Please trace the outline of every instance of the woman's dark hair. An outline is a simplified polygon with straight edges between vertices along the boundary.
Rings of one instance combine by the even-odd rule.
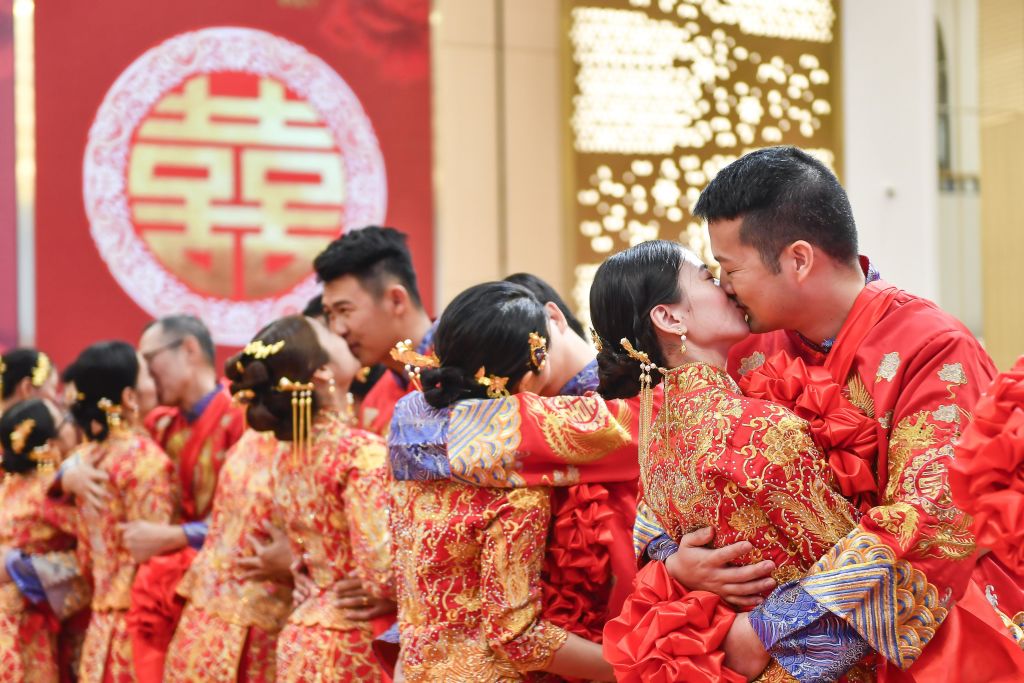
[[[645,352],[656,365],[666,365],[650,315],[651,310],[658,305],[679,302],[683,296],[678,283],[680,270],[686,259],[683,247],[674,241],[656,240],[641,243],[608,258],[597,270],[590,292],[590,303],[593,325],[601,340],[602,350],[598,353],[599,377],[598,392],[607,399],[631,397],[639,393],[640,363],[628,356],[619,342],[625,337],[639,351]],[[660,382],[660,374],[652,373],[652,383]]]
[[[17,348],[3,354],[0,358],[0,365],[3,369],[0,379],[0,385],[2,385],[2,399],[6,400],[12,397],[19,383],[26,378],[31,379],[40,359],[44,354],[35,348]],[[49,359],[45,361],[49,366]]]
[[[278,383],[283,378],[302,384],[311,382],[314,371],[328,363],[329,357],[318,341],[314,328],[303,315],[291,315],[272,322],[257,333],[253,340],[267,347],[283,342],[279,349],[263,358],[257,358],[256,354],[241,352],[228,359],[224,372],[231,381],[231,394],[251,390],[246,412],[249,426],[259,431],[272,431],[280,440],[292,440],[292,393],[278,390]],[[313,399],[313,413],[319,408],[315,393]]]
[[[555,289],[547,282],[541,278],[530,273],[521,272],[507,276],[504,281],[521,285],[528,289],[543,304],[550,302],[558,307],[565,318],[570,329],[583,339],[589,342],[590,340],[584,329],[583,325],[568,305]]]
[[[0,446],[2,446],[2,466],[4,471],[14,474],[20,474],[32,471],[40,464],[30,456],[34,448],[43,446],[57,435],[57,428],[50,409],[43,399],[30,399],[15,404],[0,417]],[[21,427],[23,431],[19,437],[16,433]],[[29,420],[33,421],[31,425],[24,424]]]
[[[107,415],[98,404],[105,398],[115,405],[121,405],[123,389],[136,387],[140,370],[135,348],[124,341],[106,341],[96,343],[86,348],[73,363],[74,370],[73,375],[77,396],[71,407],[71,413],[89,440],[103,441],[108,437]],[[100,426],[98,431],[94,431],[93,422]]]
[[[463,399],[486,397],[488,389],[475,378],[482,367],[487,375],[507,378],[509,391],[531,370],[529,336],[532,331],[547,338],[547,319],[543,306],[530,291],[519,285],[507,282],[488,282],[471,287],[457,296],[444,311],[438,323],[434,338],[434,351],[442,363],[440,368],[422,371],[425,400],[434,408],[443,408]]]

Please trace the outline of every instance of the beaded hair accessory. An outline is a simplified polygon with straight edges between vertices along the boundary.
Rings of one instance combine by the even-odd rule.
[[[44,352],[39,352],[36,363],[31,374],[31,383],[34,387],[39,388],[43,386],[50,374],[52,369],[52,364],[48,356]]]
[[[547,342],[546,338],[535,332],[531,332],[528,337],[529,349],[529,363],[532,369],[537,372],[542,371],[546,364],[547,360]]]
[[[423,390],[421,375],[423,368],[440,368],[440,361],[436,355],[432,354],[426,355],[416,352],[411,340],[407,339],[398,343],[390,352],[392,359],[403,364],[407,376],[415,389],[421,391]]]
[[[121,405],[113,403],[109,398],[102,398],[97,403],[98,407],[105,413],[108,429],[110,433],[120,432],[123,428],[123,409]]]
[[[640,390],[639,394],[640,400],[640,419],[639,450],[642,459],[647,457],[651,439],[653,412],[653,384],[651,376],[651,371],[658,370],[664,374],[665,370],[653,363],[647,353],[635,349],[629,340],[624,337],[619,342],[629,357],[640,364]]]
[[[292,421],[292,448],[293,458],[298,459],[307,453],[310,445],[310,432],[312,420],[312,396],[314,387],[313,383],[302,383],[293,381],[283,376],[279,381],[276,390],[291,393]]]
[[[475,375],[476,382],[486,388],[486,393],[489,398],[495,399],[509,396],[507,385],[510,378],[500,376],[488,375],[484,367],[481,367]]]

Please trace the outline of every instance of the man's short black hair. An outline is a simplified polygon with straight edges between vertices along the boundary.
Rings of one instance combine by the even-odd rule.
[[[322,294],[318,294],[310,299],[307,303],[303,311],[303,316],[316,318],[324,316],[324,310],[322,298]]]
[[[163,317],[153,321],[146,327],[147,330],[154,325],[159,325],[164,335],[173,341],[191,336],[197,340],[205,358],[211,367],[215,367],[215,346],[210,332],[206,325],[196,316],[185,314],[177,314]]]
[[[837,262],[855,264],[858,256],[857,231],[851,207],[846,193],[836,177],[823,163],[796,147],[780,146],[766,148],[751,152],[723,168],[703,191],[692,210],[693,215],[709,222],[742,218],[740,237],[743,242],[756,248],[766,266],[776,272],[780,269],[779,256],[783,248],[800,239],[820,248]]]
[[[345,275],[355,276],[364,288],[379,299],[390,280],[397,280],[409,293],[411,299],[417,307],[422,308],[422,301],[418,290],[416,277],[407,243],[407,235],[391,227],[368,226],[364,228],[350,231],[330,243],[325,250],[315,258],[313,266],[320,281],[329,282]]]
[[[550,302],[555,304],[559,308],[566,320],[569,327],[580,337],[589,341],[582,324],[560,295],[548,282],[533,274],[522,272],[508,276],[503,280],[524,286],[543,304]]]

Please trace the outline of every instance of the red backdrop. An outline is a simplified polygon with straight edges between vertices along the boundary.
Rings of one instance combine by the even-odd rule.
[[[37,186],[36,211],[38,344],[63,366],[84,346],[99,339],[119,338],[134,342],[151,316],[131,299],[112,275],[93,241],[83,201],[83,155],[96,113],[117,78],[146,51],[180,33],[217,26],[243,27],[263,30],[301,46],[333,68],[354,92],[374,129],[383,158],[387,189],[386,223],[408,233],[425,302],[433,301],[432,220],[428,0],[103,0],[76,0],[72,2],[37,2],[36,9]]]

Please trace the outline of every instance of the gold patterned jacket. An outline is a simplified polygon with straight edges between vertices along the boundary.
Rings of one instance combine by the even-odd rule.
[[[327,589],[354,571],[371,593],[379,597],[391,597],[393,593],[391,569],[391,538],[388,513],[388,479],[384,438],[348,426],[341,414],[321,412],[314,421],[310,434],[311,447],[305,452],[288,450],[278,453],[274,474],[274,502],[278,518],[282,520],[296,558],[303,558],[310,575],[321,591],[297,607],[288,618],[288,623],[342,630],[368,630],[367,623],[349,621],[334,604],[333,594]]]
[[[418,392],[403,398],[396,407],[389,439],[391,463],[396,478],[392,510],[402,666],[408,681],[496,682],[525,680],[529,672],[545,669],[568,636],[567,632],[543,619],[543,588],[541,577],[551,517],[551,493],[549,487],[535,486],[509,489],[484,487],[450,480],[449,451],[453,445],[473,459],[489,457],[484,453],[471,454],[481,449],[496,457],[494,476],[504,467],[500,444],[518,443],[518,405],[489,402],[480,409],[504,411],[503,429],[493,420],[477,420],[477,437],[454,433],[449,443],[449,411],[431,408]]]
[[[147,434],[135,431],[112,432],[104,442],[87,442],[78,449],[81,458],[107,474],[109,499],[107,506],[100,510],[79,501],[79,517],[78,552],[81,564],[89,567],[93,583],[92,609],[94,613],[129,609],[132,583],[138,566],[122,543],[119,524],[139,520],[168,524],[172,522],[178,499],[172,462]]]
[[[284,525],[275,517],[273,470],[279,454],[290,454],[290,445],[279,442],[271,432],[259,432],[249,429],[231,449],[220,473],[206,540],[178,588],[178,593],[188,599],[192,606],[214,615],[231,624],[242,626],[256,626],[268,632],[279,632],[291,607],[291,585],[265,581],[254,581],[244,578],[245,571],[237,561],[253,554],[250,537],[265,538],[264,524]]]
[[[20,551],[30,573],[43,590],[47,601],[57,617],[63,619],[87,604],[89,589],[79,570],[74,548],[78,529],[77,510],[68,503],[50,497],[46,494],[53,482],[54,475],[52,467],[41,467],[29,473],[0,475],[0,548],[15,549]],[[21,611],[26,605],[15,582],[0,585],[0,610],[12,613]]]

